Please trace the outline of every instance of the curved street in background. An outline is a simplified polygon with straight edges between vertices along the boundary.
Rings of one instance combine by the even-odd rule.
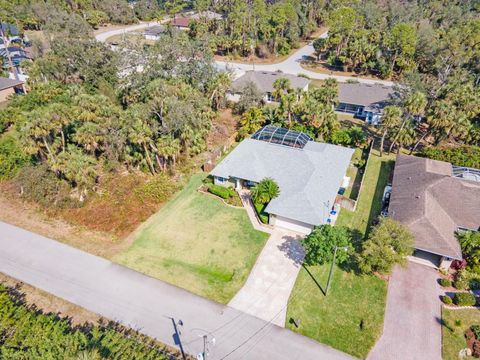
[[[391,81],[375,79],[369,79],[353,76],[345,76],[320,73],[312,71],[302,68],[301,62],[315,52],[311,41],[310,43],[297,50],[293,54],[283,61],[275,64],[257,64],[259,65],[230,62],[216,61],[217,68],[224,70],[229,70],[233,71],[236,77],[243,75],[245,71],[253,70],[260,71],[282,71],[280,72],[296,75],[303,74],[307,76],[311,79],[315,79],[324,80],[330,78],[335,78],[338,82],[356,81],[367,84],[373,84],[377,83],[392,87],[394,83]],[[133,25],[98,33],[94,37],[99,41],[104,42],[111,36],[124,34],[132,31],[145,29],[152,26],[156,26],[161,24],[161,22],[151,22]],[[329,35],[327,30],[319,37],[325,38]]]

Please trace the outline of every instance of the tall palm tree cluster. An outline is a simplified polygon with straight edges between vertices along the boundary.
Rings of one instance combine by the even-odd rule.
[[[257,130],[266,123],[277,125],[283,127],[291,128],[307,132],[320,140],[327,141],[331,139],[333,135],[340,127],[334,108],[338,100],[338,87],[335,79],[328,79],[319,87],[314,87],[307,91],[292,88],[289,80],[285,78],[280,78],[275,81],[272,95],[279,104],[278,107],[266,107],[261,110],[256,107],[252,107],[243,114],[240,124],[240,134],[245,136]]]
[[[480,94],[472,83],[468,82],[464,84],[457,84],[454,88],[448,87],[434,96],[426,95],[423,91],[406,89],[400,90],[396,105],[386,106],[382,120],[381,150],[383,153],[385,140],[390,139],[389,152],[396,147],[398,152],[403,147],[409,147],[411,153],[417,150],[420,144],[431,144],[438,146],[441,142],[446,141],[453,143],[457,142],[476,145],[480,142]]]

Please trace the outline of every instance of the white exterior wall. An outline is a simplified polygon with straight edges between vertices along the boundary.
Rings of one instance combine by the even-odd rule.
[[[156,35],[145,35],[145,37],[147,40],[151,40],[155,41],[159,40],[160,37]]]
[[[314,226],[309,224],[304,223],[296,220],[286,218],[281,216],[270,214],[269,219],[270,217],[269,223],[274,226],[294,231],[300,233],[305,234],[309,234],[313,230]]]
[[[240,99],[241,95],[238,93],[233,93],[227,92],[226,95],[226,99],[229,101],[235,102],[236,103],[240,101]]]
[[[450,267],[453,260],[453,259],[446,257],[442,257],[441,260],[440,265],[439,267],[443,269],[448,270]]]

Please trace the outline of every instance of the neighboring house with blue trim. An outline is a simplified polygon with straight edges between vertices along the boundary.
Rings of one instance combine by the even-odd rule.
[[[378,125],[381,121],[384,107],[388,105],[394,92],[392,87],[379,84],[349,83],[339,83],[338,88],[339,102],[335,110],[338,112],[350,114],[358,118],[363,119],[369,124]]]

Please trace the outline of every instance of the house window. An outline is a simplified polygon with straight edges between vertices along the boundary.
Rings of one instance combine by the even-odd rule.
[[[269,102],[274,102],[275,100],[275,98],[269,91],[266,95],[268,103]]]
[[[223,184],[228,180],[222,177],[216,177],[216,179],[217,183],[222,184]]]

